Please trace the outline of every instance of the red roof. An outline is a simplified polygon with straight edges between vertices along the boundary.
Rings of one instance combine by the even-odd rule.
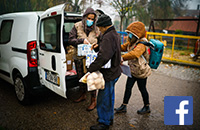
[[[173,24],[166,30],[172,30],[173,31],[177,30],[181,30],[185,32],[196,32],[197,28],[198,21],[174,21]],[[195,17],[179,17],[176,19],[192,19]],[[200,29],[199,30],[200,32]]]

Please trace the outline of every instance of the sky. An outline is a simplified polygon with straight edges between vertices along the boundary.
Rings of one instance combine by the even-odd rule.
[[[197,9],[197,5],[200,5],[200,0],[192,0],[186,3],[188,3],[188,9]]]
[[[112,21],[114,21],[115,16],[119,16],[117,12],[116,11],[113,6],[110,5],[110,2],[113,0],[104,0],[104,3],[101,8],[100,8],[98,4],[95,4],[94,0],[91,4],[88,4],[87,3],[88,8],[90,5],[94,10],[99,9],[103,11],[103,12],[111,17]],[[90,0],[87,0],[88,3],[89,3]]]

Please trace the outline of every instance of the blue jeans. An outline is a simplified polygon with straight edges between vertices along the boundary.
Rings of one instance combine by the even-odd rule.
[[[110,121],[113,120],[114,116],[114,109],[115,93],[115,83],[117,82],[118,78],[114,79],[116,80],[110,81],[106,81],[105,84],[105,88],[103,90],[99,90],[97,98],[97,107],[98,119],[99,117],[98,122],[101,123],[102,123],[106,125],[110,125]]]

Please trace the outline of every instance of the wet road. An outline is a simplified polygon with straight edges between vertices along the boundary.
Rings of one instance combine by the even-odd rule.
[[[134,129],[138,130],[161,129],[167,130],[172,129],[200,129],[200,82],[196,80],[180,78],[173,75],[166,74],[166,72],[162,72],[158,70],[153,72],[152,74],[148,79],[147,87],[149,92],[151,113],[147,115],[139,115],[135,112],[143,106],[142,99],[136,84],[133,89],[131,98],[127,109],[127,113],[115,114],[114,120],[114,124],[109,128],[112,130],[125,130]],[[25,107],[20,105],[17,101],[14,94],[14,88],[10,85],[4,81],[0,80],[0,129],[27,130],[37,129],[40,130],[89,130],[89,127],[97,123],[96,121],[97,115],[96,110],[89,112],[86,111],[86,108],[89,104],[89,100],[84,101],[79,103],[75,103],[70,100],[61,97],[57,95],[50,91],[48,91],[38,95],[33,104]],[[168,126],[164,125],[164,96],[193,96],[193,125],[189,126]],[[118,81],[116,85],[116,91],[115,108],[121,105],[123,98],[126,80],[126,76],[122,75]],[[169,73],[169,71],[173,72],[173,68],[172,70],[164,70]],[[165,65],[162,65],[161,68],[166,69]],[[89,99],[91,95],[87,94],[87,99]],[[187,77],[193,76],[186,74],[186,78]],[[186,68],[185,71],[191,71]],[[180,73],[178,71],[174,73]],[[197,75],[198,79],[200,75]]]

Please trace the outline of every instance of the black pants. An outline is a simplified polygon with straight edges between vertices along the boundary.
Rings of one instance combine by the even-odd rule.
[[[147,78],[143,79],[135,78],[137,77],[132,76],[132,78],[128,77],[126,84],[126,88],[125,90],[123,103],[126,104],[128,104],[130,98],[132,93],[132,89],[134,85],[135,81],[137,81],[137,84],[142,96],[144,104],[145,105],[149,104],[149,97],[146,87]]]

